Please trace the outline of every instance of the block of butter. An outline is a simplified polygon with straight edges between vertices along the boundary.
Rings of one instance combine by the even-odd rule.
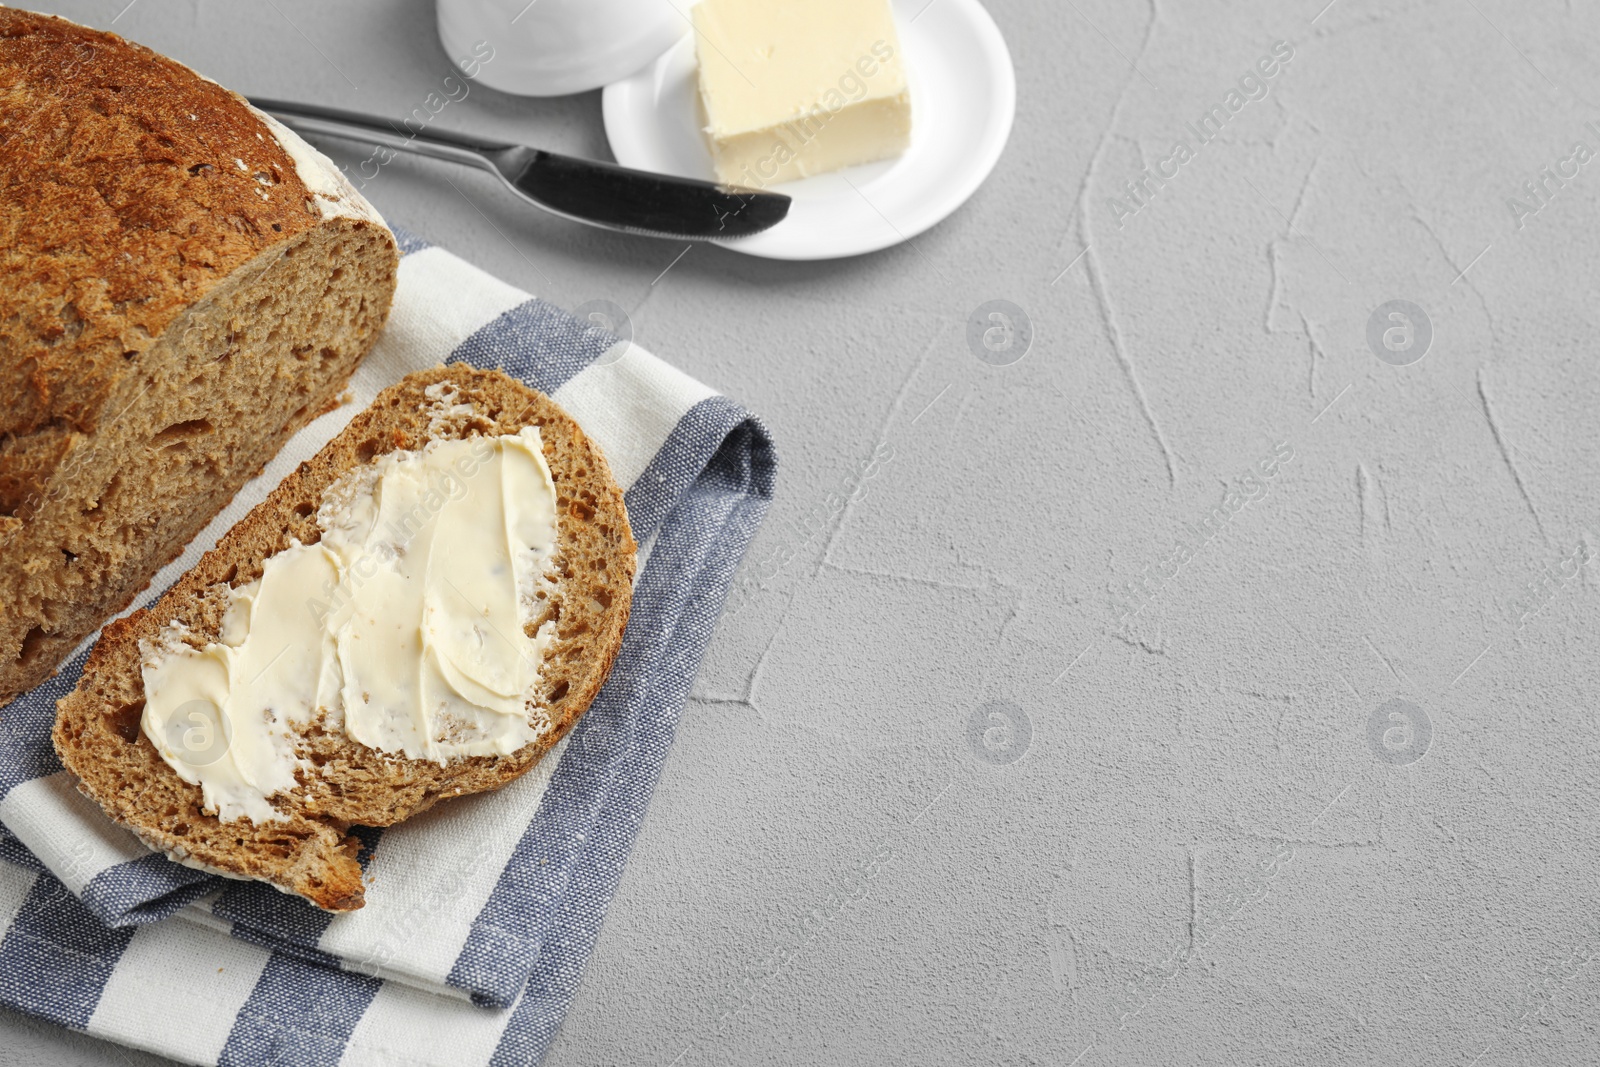
[[[908,147],[911,128],[910,95],[889,0],[702,0],[692,11],[699,68],[699,94],[708,141],[720,181],[758,188],[899,155]]]

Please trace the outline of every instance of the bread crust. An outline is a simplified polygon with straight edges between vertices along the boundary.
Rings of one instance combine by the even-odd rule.
[[[126,605],[294,431],[330,405],[376,337],[392,302],[398,258],[392,233],[342,177],[241,97],[172,60],[122,38],[51,16],[0,7],[0,706],[42,682],[85,636]],[[268,301],[290,255],[317,258],[331,245],[346,251],[337,265],[295,268],[325,280],[326,318],[305,313],[292,322]],[[276,374],[268,396],[233,433],[216,433],[218,396],[244,395],[234,386]],[[179,438],[188,434],[193,468],[208,470],[206,492],[166,484]],[[143,495],[119,511],[118,485]],[[270,323],[288,323],[276,341]]]
[[[104,416],[108,399],[144,350],[163,334],[175,317],[239,267],[273,245],[288,243],[323,220],[292,158],[244,98],[139,44],[56,17],[0,7],[0,269],[0,436],[0,441],[51,430],[92,433]],[[19,485],[0,466],[0,511],[18,503]]]
[[[525,773],[571,729],[603,685],[620,647],[629,612],[636,552],[624,501],[601,452],[555,402],[500,373],[455,365],[412,374],[384,392],[319,454],[292,473],[154,606],[107,625],[75,691],[59,702],[53,740],[64,765],[78,777],[81,790],[151,847],[185,863],[267,881],[331,911],[351,910],[364,902],[357,839],[347,834],[352,825],[388,826],[450,797],[495,789]],[[153,642],[171,621],[183,622],[195,647],[218,638],[228,588],[256,580],[266,558],[297,540],[310,544],[321,538],[314,519],[324,491],[345,473],[392,450],[422,448],[437,404],[425,392],[439,382],[452,387],[478,414],[433,436],[499,435],[538,424],[558,500],[558,586],[542,617],[527,624],[530,635],[548,618],[556,618],[556,639],[547,655],[534,705],[549,725],[536,741],[505,757],[467,757],[443,765],[396,757],[365,748],[318,720],[301,738],[300,752],[318,768],[295,792],[272,799],[286,821],[256,825],[247,819],[225,824],[202,810],[202,790],[177,777],[139,727],[144,702],[139,642]]]

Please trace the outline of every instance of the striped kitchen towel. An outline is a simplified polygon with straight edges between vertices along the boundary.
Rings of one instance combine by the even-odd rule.
[[[0,729],[0,1004],[100,1036],[190,1062],[244,1064],[532,1063],[542,1057],[570,1002],[660,772],[694,673],[711,637],[730,579],[770,500],[777,461],[764,428],[737,405],[638,348],[487,275],[444,250],[404,234],[396,302],[384,335],[352,380],[353,400],[303,429],[150,587],[162,591],[301,461],[313,455],[383,388],[411,371],[451,360],[501,368],[554,397],[603,448],[624,495],[641,557],[629,627],[609,681],[578,726],[527,775],[497,792],[453,800],[394,828],[359,831],[378,878],[363,910],[336,917],[260,883],[219,879],[153,854],[78,793],[49,742],[55,701],[74,687],[88,651],[81,648],[57,677],[3,710]]]

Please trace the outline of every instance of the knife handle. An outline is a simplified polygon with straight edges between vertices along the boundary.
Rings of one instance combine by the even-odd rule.
[[[309,104],[252,97],[251,103],[284,123],[298,133],[334,135],[370,144],[495,171],[491,155],[517,146],[442,130],[425,129],[415,130],[403,123],[398,124],[355,113]]]

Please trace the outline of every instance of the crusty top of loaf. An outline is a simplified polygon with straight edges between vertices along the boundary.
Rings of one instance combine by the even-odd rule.
[[[322,222],[323,214],[275,133],[243,99],[174,61],[122,38],[52,17],[0,7],[0,449],[19,435],[94,431],[116,386],[182,310],[235,270],[275,244],[287,242]],[[0,516],[19,506],[0,483]]]

